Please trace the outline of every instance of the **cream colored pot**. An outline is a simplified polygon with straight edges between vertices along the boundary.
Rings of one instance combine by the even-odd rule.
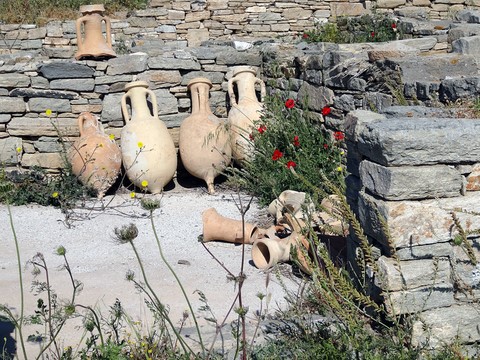
[[[67,155],[68,159],[71,164],[73,174],[76,175],[83,184],[93,187],[97,192],[99,198],[102,198],[106,192],[113,184],[116,180],[120,172],[121,164],[121,152],[115,141],[105,134],[102,126],[94,115],[88,112],[83,112],[78,118],[78,123],[80,134],[80,138],[76,140],[69,150]]]
[[[253,145],[250,139],[254,126],[254,122],[260,119],[263,105],[258,101],[254,85],[259,84],[261,89],[261,100],[263,101],[266,92],[264,82],[256,77],[256,71],[252,68],[248,66],[238,66],[234,68],[233,76],[228,82],[228,92],[230,100],[232,106],[228,115],[228,122],[230,126],[230,137],[233,157],[236,163],[241,165],[243,161],[252,159],[253,153]],[[238,98],[237,102],[234,88],[237,88]]]
[[[188,88],[191,94],[192,108],[192,114],[183,121],[180,128],[179,141],[179,149],[182,162],[186,170],[192,175],[204,180],[207,184],[209,194],[214,194],[214,179],[228,166],[231,161],[231,149],[226,128],[225,123],[215,116],[211,111],[209,103],[209,90],[213,84],[207,78],[196,78],[189,81]]]
[[[121,102],[122,111],[126,124],[121,131],[121,148],[123,161],[127,176],[133,184],[154,194],[161,192],[166,184],[171,181],[175,173],[177,165],[177,156],[173,140],[165,125],[158,117],[158,109],[155,94],[148,88],[148,84],[143,81],[130,82],[125,87],[125,92]],[[150,97],[152,107],[151,111],[146,100]],[[131,114],[129,110],[127,101],[130,101]]]
[[[112,47],[111,38],[111,28],[110,19],[106,16],[103,15],[105,10],[103,4],[97,4],[95,5],[85,5],[80,7],[80,12],[84,15],[76,21],[76,31],[78,51],[74,57],[78,60],[87,57],[91,57],[95,58],[102,57],[117,57]],[[103,22],[105,25],[106,34],[104,37],[102,28]]]

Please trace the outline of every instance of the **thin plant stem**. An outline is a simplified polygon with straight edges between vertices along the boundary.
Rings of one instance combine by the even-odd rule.
[[[200,328],[198,323],[190,301],[187,295],[182,283],[176,273],[167,260],[164,255],[156,229],[155,224],[153,218],[153,209],[150,213],[150,218],[151,224],[157,244],[161,258],[172,274],[174,276],[176,281],[179,286],[186,301],[193,318],[199,339],[199,342],[204,356],[206,355],[205,348],[201,334]]]
[[[23,355],[26,360],[28,359],[26,352],[23,336],[22,330],[24,318],[24,295],[23,280],[21,264],[20,252],[18,240],[16,233],[10,206],[8,202],[6,203],[9,216],[9,220],[11,229],[13,235],[16,248],[16,252],[18,269],[19,280],[20,292],[20,317],[18,321],[16,321],[18,331],[20,339],[20,343],[22,348]]]

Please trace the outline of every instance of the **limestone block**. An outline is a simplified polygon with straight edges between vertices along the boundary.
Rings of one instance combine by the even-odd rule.
[[[52,80],[50,83],[50,88],[53,89],[66,90],[77,91],[81,92],[84,91],[89,92],[94,90],[95,85],[95,81],[92,77],[92,79],[62,79]]]
[[[331,13],[333,17],[350,16],[359,16],[368,13],[368,11],[362,3],[346,2],[331,2]],[[405,0],[397,0],[401,1],[405,2]],[[379,0],[379,2],[381,1],[383,0]]]
[[[184,10],[186,11],[190,10],[191,6],[191,2],[189,1],[176,1],[172,2],[172,9],[175,10]]]
[[[208,10],[203,10],[205,11],[191,12],[186,13],[185,19],[184,21],[188,23],[189,22],[199,21],[206,20],[210,18],[210,11]]]
[[[480,135],[480,120],[470,119],[422,118],[395,118],[391,119],[381,119],[363,124],[358,137],[358,151],[371,160],[385,166],[416,165],[427,165],[440,163],[447,164],[458,164],[467,162],[480,162],[480,145],[476,140]]]
[[[454,342],[463,343],[471,343],[480,340],[480,333],[478,329],[480,308],[479,304],[472,303],[472,304],[453,305],[449,307],[429,310],[419,314],[419,320],[414,323],[412,337],[414,347],[426,345],[433,348],[435,347],[439,348],[445,344],[450,344]]]
[[[217,55],[217,65],[243,65],[260,66],[262,62],[262,56],[258,50],[239,51],[235,49],[231,48],[221,50]]]
[[[168,10],[168,19],[173,20],[184,20],[185,18],[185,11],[175,10]]]
[[[0,166],[16,165],[18,161],[18,155],[17,148],[22,147],[22,139],[18,137],[11,136],[6,138],[0,138]]]
[[[250,13],[266,13],[267,9],[265,6],[250,6],[245,9],[245,12]]]
[[[476,57],[480,57],[480,35],[476,35],[478,36],[473,36],[469,37],[461,38],[452,42],[452,49],[455,53],[471,55]]]
[[[474,265],[466,251],[465,244],[453,246],[453,256],[452,256],[454,263],[453,271],[457,279],[466,287],[471,289],[471,295],[469,290],[465,294],[470,299],[472,295],[477,298],[480,296],[480,264]],[[480,259],[480,238],[474,238],[468,241],[474,257],[478,262]]]
[[[11,115],[9,114],[0,114],[0,124],[4,124],[9,122],[11,118]]]
[[[209,29],[205,28],[202,28],[198,29],[188,29],[187,38],[189,48],[190,47],[197,47],[201,45],[203,41],[208,41],[210,36]]]
[[[71,136],[79,136],[79,134],[77,118],[52,118],[52,119],[44,117],[38,118],[18,117],[12,119],[7,125],[7,130],[10,135],[17,136],[30,136],[34,137],[45,136]]]
[[[138,73],[143,71],[147,69],[148,55],[137,53],[128,55],[120,56],[116,58],[109,59],[108,62],[107,75],[118,75],[134,73]]]
[[[310,10],[298,7],[290,7],[292,8],[287,8],[283,10],[282,15],[285,19],[289,20],[293,20],[308,19],[312,16],[312,10]],[[344,14],[347,15],[349,14]]]
[[[377,2],[377,6],[378,8],[387,9],[393,9],[401,6],[406,4],[406,0],[378,0]]]
[[[148,81],[149,85],[149,88],[153,90],[154,89],[175,86],[180,84],[182,80],[182,77],[179,70],[150,70],[142,73],[138,75],[138,80]]]
[[[271,30],[275,32],[288,32],[290,29],[290,24],[271,24]]]
[[[8,73],[4,74],[0,74],[0,87],[3,88],[11,88],[28,87],[30,84],[30,77],[26,75],[18,73]]]
[[[190,80],[197,77],[205,77],[209,79],[213,84],[221,84],[224,80],[224,74],[220,72],[210,72],[198,71],[194,71],[184,75],[182,78],[182,85],[187,85]]]
[[[52,153],[64,151],[61,143],[58,137],[53,137],[41,136],[39,139],[33,142],[35,149],[42,153]]]
[[[438,259],[429,259],[406,261],[397,261],[394,259],[381,256],[377,262],[379,270],[375,278],[375,284],[383,290],[387,292],[413,289],[426,286],[435,286],[439,284],[450,283],[450,263],[448,258]]]
[[[71,100],[79,98],[79,96],[77,93],[68,91],[44,90],[28,88],[18,88],[10,91],[10,96],[14,97],[29,98],[37,97],[50,98],[63,99],[67,99]]]
[[[26,153],[22,155],[22,160],[21,162],[22,166],[27,167],[38,166],[44,168],[57,169],[64,168],[65,164],[62,158],[60,153],[38,153],[30,154]]]
[[[75,114],[79,114],[83,112],[99,113],[102,111],[102,107],[103,108],[101,104],[84,104],[80,105],[72,105],[71,108],[71,112]]]
[[[158,25],[156,19],[153,17],[129,17],[127,20],[129,23],[131,27],[137,27],[146,28],[150,27],[154,28]]]
[[[480,192],[467,192],[465,196],[432,200],[412,201],[384,201],[360,191],[358,198],[358,205],[359,219],[366,233],[384,245],[388,244],[388,236],[385,232],[382,221],[389,230],[391,245],[395,248],[401,248],[446,242],[452,240],[453,236],[452,231],[454,224],[451,213],[456,208],[456,215],[465,230],[468,231],[480,228],[480,217],[474,215],[478,210],[478,204],[480,197]]]
[[[39,66],[38,71],[44,77],[50,80],[59,79],[86,78],[90,78],[94,76],[94,69],[86,65],[80,63],[60,61],[56,61]]]
[[[480,189],[480,164],[475,164],[466,178],[467,183],[466,184],[466,190],[469,191],[479,191]]]
[[[455,302],[453,290],[453,286],[450,284],[440,284],[436,285],[423,287],[411,290],[392,292],[385,295],[386,297],[385,303],[386,309],[389,313],[397,315],[417,313],[431,309],[447,307],[453,305]]]
[[[131,75],[114,75],[112,76],[100,76],[95,78],[95,85],[113,84],[123,82],[121,83],[129,82],[133,81],[133,76]]]
[[[277,13],[268,12],[264,12],[259,14],[258,15],[258,22],[276,22],[282,20],[282,18],[281,14]]]
[[[387,167],[365,160],[360,163],[360,177],[365,187],[375,194],[386,200],[406,200],[449,197],[460,196],[463,188],[463,177],[458,171],[451,167],[444,165]]]
[[[0,98],[0,112],[3,113],[25,113],[26,109],[26,105],[23,99],[23,98],[1,97]]]
[[[437,257],[453,257],[453,245],[449,242],[442,242],[444,243],[431,244],[419,246],[411,246],[404,248],[396,250],[396,254],[400,260],[410,260],[427,259],[431,259]]]
[[[70,112],[71,108],[70,101],[67,99],[42,98],[29,98],[28,104],[30,111],[40,113],[45,113],[46,110],[49,109],[56,113],[61,113]]]
[[[156,57],[151,57],[148,61],[148,65],[150,69],[177,70],[200,70],[201,66],[197,61],[190,59],[179,59],[172,57],[168,57],[158,56]]]
[[[303,103],[307,104],[309,108],[315,111],[321,111],[323,108],[325,106],[333,103],[334,97],[334,92],[330,89],[326,87],[312,85],[304,81],[298,93],[298,100]]]
[[[228,2],[228,0],[209,0],[208,3],[208,9],[213,10],[217,10],[226,9],[229,7]]]
[[[141,10],[137,10],[135,11],[135,15],[139,17],[146,17],[150,16],[160,17],[167,16],[168,14],[168,10],[164,8],[148,8],[150,9]]]
[[[222,22],[227,22],[240,23],[248,19],[248,15],[249,14],[245,13],[243,14],[221,15],[213,15],[211,16],[211,20]]]
[[[115,93],[113,94],[107,94],[104,98],[103,103],[103,107],[101,115],[101,122],[106,123],[112,121],[119,121],[123,120],[123,117],[121,109],[121,99],[124,93]]]
[[[153,91],[157,99],[158,107],[159,114],[160,118],[165,114],[178,113],[178,105],[176,97],[172,94],[166,89],[158,89]]]

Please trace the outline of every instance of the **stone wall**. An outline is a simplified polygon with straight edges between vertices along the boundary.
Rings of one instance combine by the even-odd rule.
[[[126,51],[133,47],[144,45],[162,47],[169,44],[178,48],[199,46],[202,41],[215,40],[291,39],[302,34],[306,30],[313,29],[318,23],[333,21],[342,16],[356,16],[369,13],[374,9],[379,12],[387,12],[398,17],[409,17],[421,20],[452,19],[462,10],[467,8],[471,10],[480,8],[480,0],[411,0],[346,1],[285,0],[281,1],[261,0],[244,1],[212,0],[183,1],[161,0],[151,0],[148,9],[129,12],[117,13],[111,16],[113,41],[118,52]],[[72,58],[76,47],[75,21],[52,21],[44,26],[38,26],[30,24],[0,24],[0,52],[33,49],[43,49],[49,57]],[[409,32],[413,29],[405,29]]]
[[[416,344],[434,347],[457,340],[461,343],[471,344],[480,340],[479,321],[480,261],[480,217],[478,205],[480,201],[480,119],[454,119],[431,113],[427,109],[412,108],[414,115],[408,116],[404,107],[392,107],[386,115],[359,110],[350,113],[345,121],[349,155],[357,160],[350,162],[348,182],[350,186],[348,199],[354,209],[370,242],[375,245],[377,273],[370,279],[373,283],[373,293],[380,293],[388,311],[396,315],[415,314],[413,338]],[[353,262],[360,251],[359,240],[351,233],[349,244],[349,256]],[[454,223],[456,218],[468,238],[462,241],[461,231]]]

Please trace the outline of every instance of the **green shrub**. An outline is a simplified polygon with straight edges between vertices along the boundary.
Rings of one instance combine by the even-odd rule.
[[[311,43],[320,42],[345,43],[382,42],[395,40],[403,38],[403,34],[396,21],[387,15],[383,14],[377,14],[371,15],[367,14],[359,17],[342,17],[337,19],[337,23],[327,23],[319,25],[317,29],[306,31],[303,35],[303,39],[307,42]]]
[[[259,121],[255,122],[255,128],[250,136],[254,149],[254,155],[251,161],[247,161],[241,170],[233,170],[229,179],[238,183],[246,190],[257,196],[262,204],[268,204],[285,190],[309,191],[309,187],[292,175],[292,170],[301,175],[319,189],[327,190],[321,179],[323,174],[339,187],[343,184],[344,170],[341,164],[341,160],[343,153],[341,146],[343,139],[343,133],[335,133],[335,137],[331,136],[318,121],[313,118],[308,111],[300,109],[293,99],[286,99],[279,94],[266,99],[264,106],[264,113]],[[324,108],[325,113],[330,112],[329,106]]]

